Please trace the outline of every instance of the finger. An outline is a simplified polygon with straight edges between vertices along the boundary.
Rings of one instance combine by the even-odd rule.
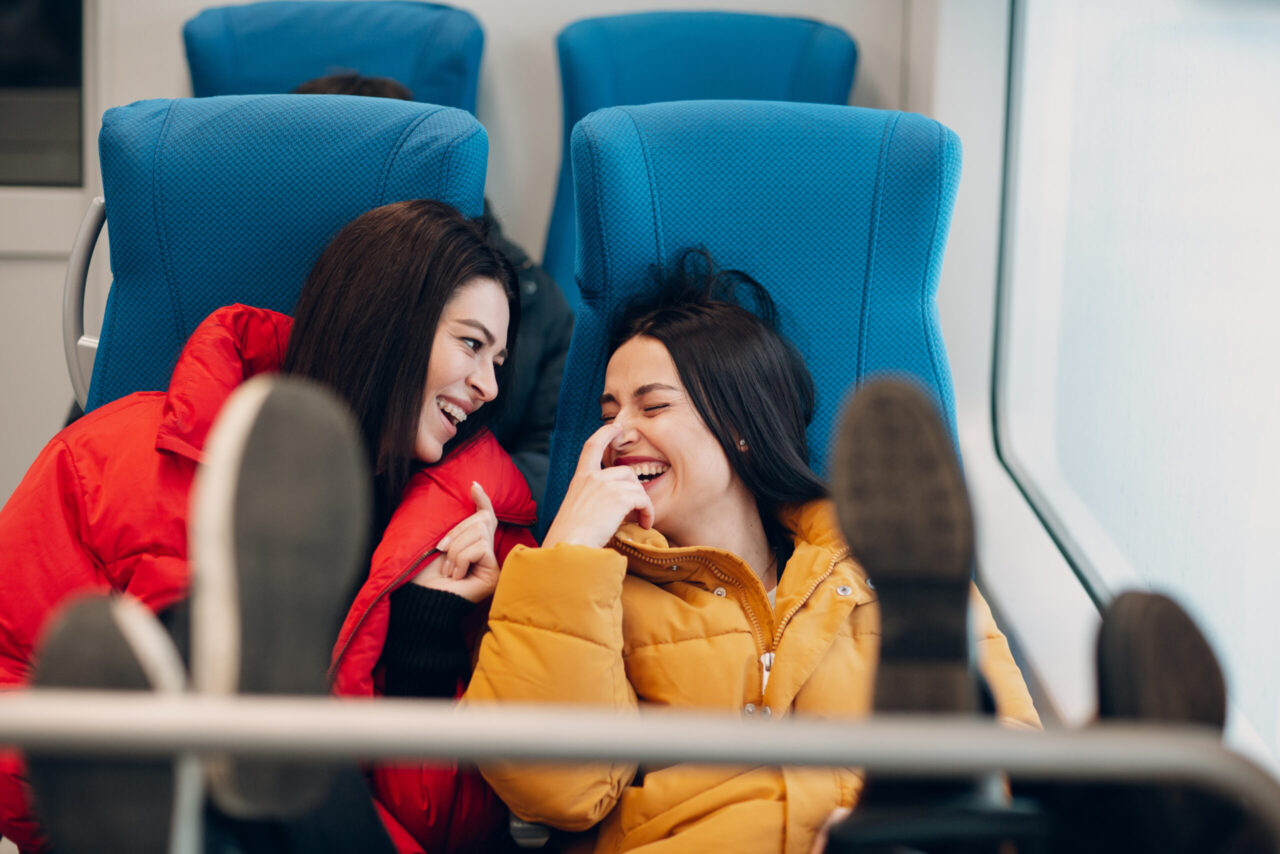
[[[638,480],[634,488],[628,488],[623,497],[630,505],[627,514],[628,519],[634,517],[636,522],[647,529],[652,527],[654,516],[654,510],[651,499]]]
[[[638,506],[639,516],[638,522],[642,528],[649,529],[653,527],[655,512],[651,500],[646,492]]]
[[[491,516],[495,515],[492,503],[481,485],[477,482],[472,481],[471,494],[478,512],[485,513]]]
[[[601,469],[605,451],[613,440],[623,432],[623,427],[615,421],[602,426],[586,440],[579,458],[577,473],[583,474]]]
[[[479,532],[486,532],[489,528],[485,519],[481,514],[478,513],[465,519],[454,526],[440,542],[437,547],[447,551],[451,545],[465,538],[473,537]]]
[[[446,556],[442,554],[438,554],[433,558],[413,577],[412,582],[422,586],[431,586],[431,582],[438,578],[443,577],[443,564]]]
[[[641,482],[633,470],[627,466],[611,466],[591,472],[587,477],[592,478],[601,483],[608,484],[616,483],[631,486],[642,486]]]
[[[482,517],[478,517],[474,514],[460,521],[447,532],[437,543],[436,548],[441,551],[447,551],[452,543],[456,541],[459,537],[464,536],[467,531],[478,524],[483,525],[484,521]]]
[[[449,549],[448,556],[451,567],[451,577],[459,579],[465,576],[470,564],[469,555],[473,553],[477,547],[483,549],[485,544],[485,539],[482,535],[478,535],[474,532],[467,532],[454,540]]]
[[[486,549],[483,543],[475,542],[458,552],[454,559],[457,567],[454,574],[455,580],[460,580],[466,577],[472,566],[484,557]]]

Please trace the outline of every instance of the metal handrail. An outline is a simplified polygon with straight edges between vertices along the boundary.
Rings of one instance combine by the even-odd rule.
[[[96,349],[97,340],[84,336],[84,302],[89,268],[94,248],[106,219],[104,198],[100,196],[92,199],[79,228],[70,254],[64,286],[62,321],[64,353],[73,390],[77,401],[82,409],[86,403],[90,380],[86,375],[79,353],[80,348]]]
[[[965,776],[1000,770],[1024,779],[1177,783],[1211,790],[1239,802],[1267,826],[1280,851],[1280,783],[1253,762],[1225,748],[1214,732],[1168,725],[1103,723],[1083,730],[1031,732],[1006,729],[987,719],[931,717],[882,717],[852,722],[787,718],[765,722],[700,712],[661,710],[622,715],[579,707],[500,705],[468,706],[433,700],[175,696],[40,689],[0,695],[0,742],[48,752],[119,755],[173,755],[189,751],[317,758],[561,761],[690,762],[708,764],[862,766],[880,775]]]

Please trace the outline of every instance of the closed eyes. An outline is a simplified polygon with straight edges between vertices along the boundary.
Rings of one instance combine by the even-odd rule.
[[[649,406],[642,408],[642,411],[648,414],[655,414],[669,407],[670,403],[662,403]],[[616,418],[617,413],[608,413],[602,412],[601,417],[601,423],[608,423],[612,421]]]

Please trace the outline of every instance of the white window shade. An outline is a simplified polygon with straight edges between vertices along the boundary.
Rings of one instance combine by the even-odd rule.
[[[1056,0],[1022,4],[1015,50],[997,412],[1003,456],[1092,589],[1104,600],[1124,589],[1147,588],[1172,593],[1202,625],[1225,665],[1233,704],[1232,736],[1275,763],[1280,708],[1280,334],[1280,9],[1273,1],[1189,0],[1114,3],[1103,0]]]

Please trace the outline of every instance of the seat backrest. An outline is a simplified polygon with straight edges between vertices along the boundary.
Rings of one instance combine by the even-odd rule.
[[[202,319],[219,306],[239,302],[289,313],[319,252],[342,225],[374,207],[404,199],[433,198],[452,204],[469,217],[481,214],[488,145],[485,130],[465,111],[411,102],[350,96],[260,95],[143,101],[107,111],[99,138],[113,280],[104,316],[86,410],[134,391],[164,389],[182,345]]]
[[[483,31],[477,19],[467,11],[437,4],[404,0],[284,0],[206,9],[185,23],[183,34],[195,97],[290,92],[305,81],[342,71],[354,71],[364,76],[390,77],[408,87],[417,101],[464,109],[474,114],[480,61],[483,47]]]
[[[937,122],[914,114],[831,105],[702,101],[605,109],[586,117],[575,128],[572,144],[580,249],[577,273],[584,295],[564,373],[542,521],[545,526],[560,504],[584,440],[598,427],[608,332],[613,317],[636,296],[652,287],[654,268],[672,271],[686,247],[706,246],[720,267],[744,270],[763,284],[778,303],[781,331],[804,355],[817,387],[816,413],[808,434],[812,467],[825,473],[830,434],[838,411],[852,384],[870,375],[892,372],[913,375],[934,397],[954,432],[952,385],[934,299],[960,171],[960,143],[955,134]]]
[[[570,143],[572,127],[588,113],[607,107],[694,99],[738,99],[846,104],[852,85],[857,55],[856,43],[840,28],[807,19],[715,11],[639,13],[581,20],[567,26],[557,39],[563,94],[563,156],[555,201],[549,226],[543,262],[576,309],[580,297],[571,280],[574,271],[575,235]]]

